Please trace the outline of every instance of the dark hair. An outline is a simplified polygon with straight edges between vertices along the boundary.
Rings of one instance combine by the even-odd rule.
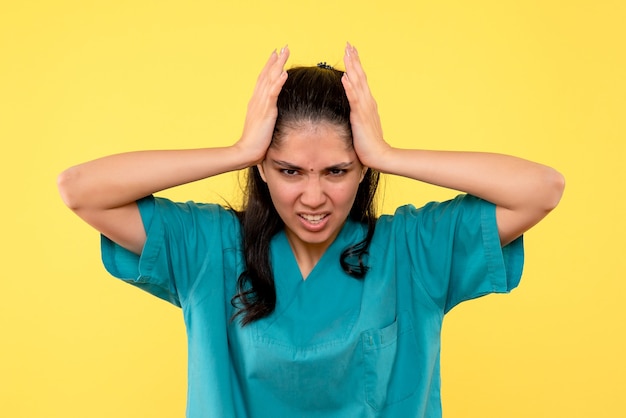
[[[238,213],[242,228],[243,249],[246,269],[239,277],[237,283],[237,293],[230,301],[237,311],[233,318],[242,315],[241,324],[245,325],[269,315],[273,312],[276,302],[276,294],[269,250],[272,237],[282,229],[284,225],[272,202],[268,187],[261,177],[257,166],[248,168],[247,181],[243,210]],[[271,145],[278,144],[288,129],[295,129],[310,123],[328,122],[343,130],[347,141],[352,141],[352,134],[350,122],[350,107],[341,79],[344,73],[328,66],[327,67],[299,67],[288,70],[288,77],[277,99],[278,114]],[[349,215],[350,218],[367,226],[367,233],[365,239],[347,248],[343,251],[339,261],[344,271],[355,278],[363,278],[369,268],[364,263],[374,231],[376,219],[374,198],[378,184],[379,172],[368,168],[366,173],[358,188],[355,200]]]

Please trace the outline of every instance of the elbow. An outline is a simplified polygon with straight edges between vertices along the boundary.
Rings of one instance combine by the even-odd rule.
[[[555,169],[547,168],[543,183],[546,191],[544,203],[546,212],[551,212],[559,203],[565,190],[565,179],[563,175]]]
[[[57,186],[62,200],[67,207],[74,211],[80,208],[80,205],[78,197],[79,193],[77,192],[78,186],[78,180],[79,176],[76,167],[71,167],[60,173],[57,179]]]

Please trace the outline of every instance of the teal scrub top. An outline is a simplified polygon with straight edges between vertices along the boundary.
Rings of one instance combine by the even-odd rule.
[[[176,203],[166,199],[149,197],[138,202],[148,239],[140,257],[102,237],[102,260],[110,273],[182,308],[188,339],[188,417],[340,417],[441,417],[440,378],[440,336],[444,314],[460,302],[491,293],[509,292],[519,284],[523,262],[522,237],[502,248],[499,241],[494,205],[469,195],[461,195],[452,200],[416,208],[410,205],[399,207],[394,214],[379,217],[367,260],[369,271],[364,279],[351,278],[342,270],[339,261],[342,250],[365,238],[365,226],[349,220],[305,281],[302,277],[284,231],[273,237],[270,248],[277,295],[275,312],[245,327],[230,319],[235,312],[231,304],[239,275],[244,269],[239,222],[234,212],[214,204]]]

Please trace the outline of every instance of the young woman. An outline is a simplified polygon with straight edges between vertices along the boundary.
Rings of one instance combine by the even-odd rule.
[[[345,73],[324,65],[283,70],[290,50],[272,53],[260,76],[249,104],[242,137],[231,147],[188,150],[139,152],[110,156],[73,167],[60,174],[59,187],[64,201],[75,213],[101,232],[104,265],[114,275],[182,308],[188,335],[189,358],[187,415],[200,417],[441,417],[439,357],[443,314],[462,301],[494,292],[508,292],[519,284],[523,261],[522,235],[556,206],[564,189],[563,177],[551,168],[514,157],[494,154],[397,149],[385,142],[378,113],[355,48],[347,44],[344,57]],[[177,203],[151,194],[174,186],[245,168],[249,168],[246,200],[242,212],[212,204]],[[462,191],[455,200],[418,207],[399,207],[394,215],[375,216],[373,202],[379,171]]]

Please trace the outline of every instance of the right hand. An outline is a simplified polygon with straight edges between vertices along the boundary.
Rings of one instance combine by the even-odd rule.
[[[260,163],[265,157],[268,148],[271,142],[278,113],[277,104],[277,98],[287,78],[287,73],[283,68],[289,56],[289,50],[286,45],[279,53],[273,51],[259,76],[253,94],[248,104],[246,117],[242,135],[235,145],[245,155],[249,155],[253,165]]]

